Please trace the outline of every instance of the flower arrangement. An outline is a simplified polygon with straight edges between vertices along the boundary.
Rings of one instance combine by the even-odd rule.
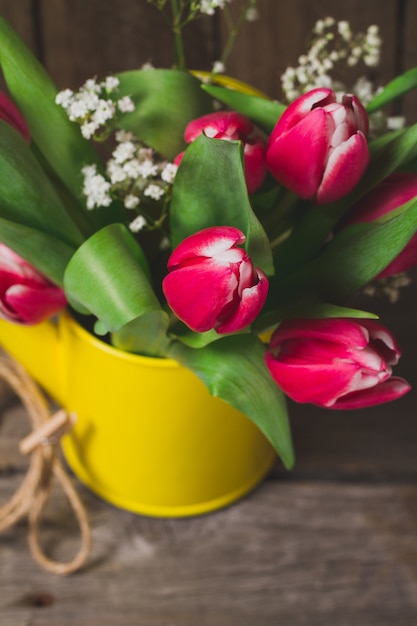
[[[330,79],[336,62],[378,64],[379,37],[375,26],[366,35],[354,36],[348,24],[330,19],[318,21],[309,53],[301,57],[299,68],[288,68],[283,77],[283,102],[278,102],[225,75],[186,70],[181,28],[202,15],[228,9],[228,0],[149,0],[160,12],[170,14],[175,37],[176,65],[173,69],[142,68],[102,79],[89,79],[78,92],[57,90],[47,73],[4,19],[0,19],[0,64],[9,92],[0,96],[0,315],[12,323],[35,324],[68,307],[87,328],[121,350],[162,358],[170,357],[198,374],[210,391],[247,415],[274,445],[287,469],[294,461],[285,397],[335,410],[369,406],[399,398],[411,388],[406,381],[391,374],[401,352],[391,332],[372,313],[354,308],[353,296],[376,279],[399,274],[417,262],[417,125],[403,126],[381,113],[390,102],[417,86],[417,68],[409,71],[375,92],[363,81],[359,84],[363,99]],[[256,14],[256,0],[247,1],[238,21]],[[225,56],[215,67],[223,67]]]

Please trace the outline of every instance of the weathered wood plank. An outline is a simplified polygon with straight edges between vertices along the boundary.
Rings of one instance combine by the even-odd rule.
[[[116,3],[108,2],[104,3],[100,0],[42,0],[40,4],[44,59],[47,67],[58,87],[78,87],[85,79],[95,76],[102,77],[114,72],[139,68],[146,63],[150,63],[156,67],[171,67],[174,61],[172,36],[162,16],[146,0],[120,0]],[[209,65],[211,22],[204,18],[186,33],[186,52],[190,52],[193,64],[206,69]]]
[[[23,40],[34,52],[38,53],[38,40],[36,28],[36,20],[34,11],[33,0],[19,0],[15,2],[8,0],[0,0],[0,15],[10,22]]]
[[[417,490],[415,486],[405,487],[300,483],[288,484],[275,482],[265,484],[247,499],[222,512],[192,520],[152,520],[128,514],[102,504],[86,494],[93,530],[94,548],[88,569],[64,580],[45,573],[31,560],[26,547],[24,524],[0,537],[0,619],[9,626],[97,626],[168,626],[236,626],[265,626],[288,622],[295,626],[371,626],[413,626],[417,620],[417,560],[416,535]],[[66,553],[75,546],[65,504],[58,498],[46,521],[45,541],[57,555]],[[16,478],[0,480],[0,492],[2,499],[15,486]]]
[[[417,53],[416,42],[417,20],[417,4],[412,0],[408,0],[404,3],[403,24],[404,33],[401,42],[402,60],[401,71],[405,71],[417,66]],[[403,113],[406,117],[407,121],[412,122],[417,122],[417,88],[404,97],[403,104]]]

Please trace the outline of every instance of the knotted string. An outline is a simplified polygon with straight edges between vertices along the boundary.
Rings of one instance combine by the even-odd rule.
[[[25,477],[18,489],[6,504],[0,508],[0,532],[14,525],[22,518],[28,516],[28,541],[32,555],[37,562],[46,569],[56,574],[64,575],[74,572],[84,564],[89,555],[91,544],[91,536],[87,513],[69,477],[66,473],[56,453],[56,445],[61,435],[68,431],[74,422],[74,416],[68,415],[62,410],[51,417],[46,400],[36,384],[21,366],[9,357],[0,357],[0,378],[4,379],[20,399],[27,411],[33,431],[20,443],[20,452],[30,454],[29,466]],[[72,560],[65,562],[56,561],[47,557],[40,546],[39,536],[41,516],[51,494],[54,478],[59,482],[70,503],[79,525],[81,536],[81,547]]]

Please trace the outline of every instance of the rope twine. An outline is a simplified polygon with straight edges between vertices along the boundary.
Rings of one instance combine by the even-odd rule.
[[[22,518],[28,517],[28,542],[33,558],[48,571],[61,575],[69,574],[79,569],[86,561],[89,555],[91,546],[91,535],[87,512],[72,482],[62,465],[57,455],[57,445],[61,436],[72,428],[76,417],[61,410],[51,416],[46,400],[33,380],[19,364],[9,357],[0,356],[0,377],[4,379],[20,399],[26,409],[33,431],[20,442],[19,450],[23,454],[30,454],[29,466],[24,479],[9,501],[0,508],[0,533],[14,525]],[[79,526],[81,537],[81,544],[78,552],[70,561],[62,562],[49,558],[41,548],[39,538],[42,513],[51,495],[54,479],[59,482],[71,505]]]

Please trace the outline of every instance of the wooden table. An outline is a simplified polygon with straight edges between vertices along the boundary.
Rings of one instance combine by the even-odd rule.
[[[414,391],[395,403],[356,412],[335,412],[291,405],[291,421],[298,460],[294,471],[288,474],[278,462],[268,479],[245,499],[227,509],[195,519],[177,520],[150,519],[112,508],[78,484],[79,491],[89,511],[94,547],[86,569],[65,578],[43,571],[31,558],[26,540],[25,521],[0,536],[0,626],[276,626],[415,626],[417,622],[417,359],[416,290],[415,285],[404,291],[399,305],[366,299],[361,304],[371,310],[380,309],[382,321],[394,331],[403,346],[404,356],[397,370],[414,384]],[[27,431],[27,421],[21,405],[4,397],[0,421],[0,502],[4,502],[21,482],[26,462],[17,452],[17,442]],[[65,558],[77,550],[78,534],[63,494],[56,492],[46,514],[43,529],[44,546],[57,558]]]

